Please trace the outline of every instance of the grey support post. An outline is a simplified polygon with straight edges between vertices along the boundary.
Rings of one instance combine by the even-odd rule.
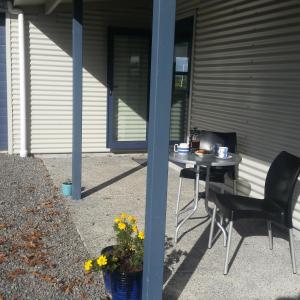
[[[83,34],[83,5],[82,0],[73,0],[73,9],[72,32],[72,47],[73,69],[73,114],[72,149],[72,198],[78,201],[81,197],[81,176],[82,154],[82,60],[83,60],[82,56],[83,42],[82,44]]]
[[[153,0],[152,50],[151,61],[150,103],[149,108],[148,155],[147,185],[146,198],[145,242],[143,277],[143,300],[162,300],[165,235],[167,191],[168,174],[169,138],[170,116],[172,89],[172,80],[174,45],[175,20],[176,12],[176,0]]]

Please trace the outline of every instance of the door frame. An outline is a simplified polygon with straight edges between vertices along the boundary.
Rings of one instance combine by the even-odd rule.
[[[7,35],[8,29],[7,22],[8,18],[6,13],[2,12],[0,14],[1,21],[0,19],[1,26],[4,34],[3,39],[4,37],[4,50],[3,54],[5,59],[5,65],[3,71],[5,79],[4,82],[5,88],[2,90],[3,96],[4,112],[5,113],[4,120],[4,124],[0,124],[1,128],[3,126],[4,132],[5,130],[6,138],[4,135],[4,139],[0,141],[0,147],[2,142],[3,144],[3,148],[0,148],[0,152],[8,152],[10,145],[9,141],[10,137],[9,126],[9,113],[8,115],[9,109],[9,105],[8,80],[8,68],[10,64],[9,63],[8,58],[10,59],[7,54],[8,45],[8,40],[9,36]]]
[[[146,29],[125,28],[113,27],[109,27],[107,35],[107,131],[106,140],[107,148],[110,148],[112,150],[147,150],[148,134],[149,107],[150,81],[151,54],[151,31]],[[113,76],[114,56],[114,35],[147,36],[149,39],[148,55],[149,59],[148,66],[148,87],[147,100],[146,141],[116,141],[114,138],[114,115],[113,94],[114,80]]]

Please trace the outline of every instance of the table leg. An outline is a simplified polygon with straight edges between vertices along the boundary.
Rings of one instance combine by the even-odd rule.
[[[215,216],[216,212],[216,206],[214,210],[212,209],[208,206],[209,193],[209,189],[210,169],[211,169],[210,165],[207,166],[206,175],[205,195],[205,207],[206,211],[211,218],[211,224],[210,231],[209,235],[208,248],[211,248],[213,237],[214,226],[214,222],[215,222],[222,232],[224,236],[224,245],[227,238],[227,233],[224,227],[217,221]]]
[[[177,225],[175,233],[175,243],[177,243],[178,232],[179,230],[186,221],[194,214],[197,209],[198,205],[198,203],[199,197],[198,199],[199,191],[199,178],[200,166],[197,165],[196,168],[196,181],[195,188],[194,203],[193,207],[190,213],[184,217],[178,225]]]

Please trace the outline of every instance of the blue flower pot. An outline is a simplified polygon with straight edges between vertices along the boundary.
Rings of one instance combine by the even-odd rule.
[[[142,271],[138,272],[127,273],[123,272],[119,272],[115,271],[110,274],[111,284],[112,300],[138,300],[142,299]]]
[[[111,286],[111,276],[110,271],[106,271],[104,272],[103,273],[103,277],[104,281],[105,289],[106,294],[111,298],[112,297]]]
[[[62,183],[61,190],[63,195],[66,196],[71,196],[72,194],[72,183],[66,182],[64,183]]]
[[[111,286],[111,275],[110,271],[104,271],[103,274],[104,283],[105,287],[106,294],[111,298],[112,297]],[[108,253],[113,250],[113,246],[108,246],[101,250],[101,255],[106,255],[104,254]]]

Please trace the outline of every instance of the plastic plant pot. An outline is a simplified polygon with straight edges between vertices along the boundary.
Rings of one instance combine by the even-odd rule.
[[[62,182],[61,190],[63,195],[66,196],[71,196],[72,194],[72,183],[70,182],[64,182],[63,184]]]
[[[129,273],[125,272],[113,272],[109,275],[111,275],[111,285],[112,299],[115,300],[140,300],[142,297],[142,271],[138,271],[140,272],[133,272]]]

